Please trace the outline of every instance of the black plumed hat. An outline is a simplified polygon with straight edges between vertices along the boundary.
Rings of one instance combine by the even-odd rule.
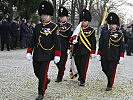
[[[84,21],[82,20],[89,21],[89,23],[92,19],[92,17],[90,11],[86,9],[83,9],[80,14],[79,17],[80,17],[80,21]]]
[[[43,15],[41,14],[46,14],[52,16],[53,16],[54,10],[53,5],[51,4],[52,3],[46,0],[45,0],[41,2],[39,6],[38,11],[39,16]]]
[[[59,17],[64,16],[68,16],[68,10],[64,7],[60,7],[58,11],[58,15]]]
[[[109,13],[106,19],[107,23],[110,24],[115,24],[119,26],[120,25],[119,18],[117,14],[113,12],[112,12],[110,13]]]

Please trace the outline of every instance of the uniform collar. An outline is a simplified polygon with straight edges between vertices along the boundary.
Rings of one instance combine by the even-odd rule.
[[[112,30],[114,31],[110,30],[111,34],[118,32],[116,31],[118,30]]]
[[[47,25],[50,24],[51,21],[50,20],[44,23],[42,22],[43,25]]]
[[[66,24],[67,22],[65,20],[64,22],[60,22],[60,24]]]
[[[81,27],[84,29],[86,29],[90,26],[88,25],[84,26]]]

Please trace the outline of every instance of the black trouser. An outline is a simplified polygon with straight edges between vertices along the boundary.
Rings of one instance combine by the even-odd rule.
[[[101,60],[102,70],[105,74],[107,76],[108,82],[107,87],[112,87],[113,86],[115,77],[117,65],[118,63],[118,61],[113,61],[105,60]]]
[[[29,45],[31,38],[31,36],[24,36],[22,37],[21,46],[23,48],[27,48]]]
[[[62,50],[61,55],[60,62],[58,63],[57,64],[58,71],[57,80],[62,80],[64,74],[66,62],[67,60],[67,52],[63,52]]]
[[[48,74],[49,65],[50,61],[35,61],[34,59],[33,64],[34,72],[36,76],[39,80],[38,89],[38,94],[42,95],[43,97],[45,93],[46,88],[47,90],[47,84],[48,76],[47,72]]]
[[[127,55],[131,55],[132,49],[132,44],[130,43],[128,43],[127,51]]]
[[[1,43],[1,51],[5,50],[4,49],[4,44],[6,44],[8,52],[10,50],[9,45],[9,43]]]
[[[90,56],[90,54],[86,54],[88,55],[75,55],[74,58],[75,62],[78,72],[80,80],[81,83],[85,83],[86,77],[86,73],[88,69],[89,60]]]
[[[11,42],[11,49],[18,47],[17,46],[18,37],[14,37],[16,36],[12,37]]]

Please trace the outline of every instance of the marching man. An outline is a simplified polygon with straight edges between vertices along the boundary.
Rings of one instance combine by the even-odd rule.
[[[103,31],[103,34],[102,32],[99,40],[99,46],[97,58],[99,60],[101,60],[102,70],[105,74],[107,77],[108,81],[106,91],[111,91],[112,89],[113,83],[114,85],[114,80],[116,72],[116,70],[118,62],[121,64],[123,62],[124,54],[124,46],[123,37],[123,33],[120,32],[118,28],[119,24],[120,26],[119,19],[119,18],[115,13],[111,12],[106,19],[106,20],[109,25],[109,27],[110,29],[106,31]]]
[[[91,54],[93,59],[95,56],[96,45],[95,30],[91,27],[89,26],[89,22],[91,22],[92,16],[91,18],[91,14],[88,9],[83,9],[80,14],[80,22],[73,34],[71,40],[74,45],[74,56],[75,62],[78,72],[79,76],[78,80],[80,81],[80,86],[85,86],[86,74],[88,67],[90,56]],[[79,31],[79,32],[77,35],[76,33]]]
[[[59,33],[57,33],[58,28],[57,24],[53,23],[51,20],[51,15],[52,17],[54,12],[53,5],[51,3],[45,0],[41,2],[39,6],[38,13],[40,17],[42,22],[40,24],[36,25],[32,38],[30,42],[30,44],[27,50],[27,54],[26,56],[28,60],[31,60],[32,56],[32,51],[33,53],[33,64],[34,72],[36,76],[39,80],[38,87],[38,98],[37,96],[36,100],[42,100],[44,97],[45,91],[47,88],[47,84],[51,81],[48,78],[47,71],[48,73],[49,65],[50,61],[54,59],[54,62],[57,63],[60,61],[61,52],[60,49],[61,49],[60,42],[58,36]]]
[[[58,27],[60,41],[61,43],[61,58],[59,63],[57,63],[58,72],[57,79],[56,78],[55,82],[59,82],[58,83],[62,81],[65,69],[65,65],[67,60],[67,57],[70,52],[70,47],[69,40],[72,34],[72,24],[68,23],[67,20],[68,12],[66,8],[64,7],[60,7],[58,11],[59,20],[60,22],[58,23],[59,29]]]

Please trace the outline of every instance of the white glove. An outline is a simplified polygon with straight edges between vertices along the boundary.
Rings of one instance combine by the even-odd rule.
[[[54,58],[54,62],[55,64],[59,63],[60,59],[60,57],[59,56],[55,56]]]
[[[96,58],[99,62],[101,60],[101,56],[99,55],[97,55]]]
[[[27,53],[26,56],[27,60],[30,61],[32,60],[32,56],[31,53]]]
[[[70,54],[70,50],[68,48],[67,52],[68,56]]]
[[[76,44],[78,42],[76,38],[75,40],[73,40],[72,44]]]
[[[95,58],[97,56],[95,54],[91,54],[92,58]]]
[[[124,58],[122,57],[120,57],[119,64],[124,64],[124,61],[123,63]]]

